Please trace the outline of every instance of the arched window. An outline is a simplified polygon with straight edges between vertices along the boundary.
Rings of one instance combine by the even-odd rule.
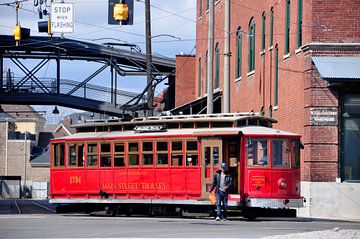
[[[272,118],[273,116],[273,110],[272,105],[270,105],[269,110],[269,117]]]
[[[202,96],[201,95],[202,87],[202,63],[201,58],[199,58],[198,67],[198,97]]]
[[[274,11],[273,6],[270,11],[270,46],[274,45],[273,44],[273,38],[274,22]]]
[[[249,45],[248,43],[249,49],[249,55],[248,59],[249,71],[250,72],[255,70],[255,19],[253,18],[251,18],[249,25],[249,35],[248,40],[249,38]]]
[[[219,43],[217,43],[215,49],[215,89],[219,88],[220,86],[220,48]]]
[[[285,54],[288,54],[290,50],[290,0],[287,0],[286,3],[286,9],[285,26]]]
[[[274,91],[275,89],[274,96],[274,105],[277,106],[278,104],[278,90],[279,92],[278,87],[279,80],[278,67],[279,69],[278,64],[279,64],[278,57],[278,46],[276,43],[275,50],[275,87]]]
[[[240,27],[237,31],[236,36],[236,78],[240,78],[242,74],[242,31]]]
[[[265,49],[266,29],[266,15],[264,11],[262,14],[262,39],[261,50],[264,51]]]
[[[301,47],[302,43],[302,16],[303,6],[303,2],[302,0],[298,0],[298,42],[297,46],[298,48]]]

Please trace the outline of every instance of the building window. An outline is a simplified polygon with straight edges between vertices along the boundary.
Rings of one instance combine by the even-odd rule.
[[[278,83],[279,79],[278,68],[278,45],[276,45],[275,48],[275,84],[274,101],[274,105],[277,106],[278,104]]]
[[[269,108],[269,117],[272,118],[273,116],[273,109],[271,105]]]
[[[239,28],[236,34],[236,78],[240,78],[242,74],[242,32],[241,28]]]
[[[220,86],[220,50],[219,43],[217,43],[215,49],[215,58],[216,56],[215,61],[215,89],[219,88]]]
[[[249,67],[249,72],[255,70],[255,19],[253,18],[251,18],[249,25],[249,55],[248,59]]]
[[[201,94],[202,86],[201,88],[202,82],[202,65],[201,58],[199,58],[198,67],[198,97],[202,96],[201,95]]]
[[[202,0],[199,0],[199,17],[203,16],[202,15]]]
[[[285,54],[288,54],[290,50],[290,0],[287,0],[286,2],[286,6],[285,29]]]
[[[303,2],[302,0],[298,0],[298,43],[297,41],[298,48],[300,48],[302,44],[302,16],[303,6]]]
[[[207,1],[206,10],[209,10],[210,3],[209,0],[205,0]]]
[[[360,146],[360,94],[344,94],[343,99],[342,110],[342,114],[341,145],[341,177],[342,181],[353,182],[360,183],[360,168],[359,164]]]
[[[273,38],[274,22],[274,11],[273,6],[270,11],[270,46],[274,45],[273,44]]]
[[[262,17],[262,39],[261,50],[264,51],[265,49],[266,29],[266,16],[265,12],[263,12]]]

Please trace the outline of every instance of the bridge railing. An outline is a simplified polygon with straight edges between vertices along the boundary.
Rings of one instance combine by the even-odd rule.
[[[138,93],[118,89],[112,92],[111,88],[93,84],[87,83],[80,86],[80,82],[72,80],[65,79],[61,79],[60,84],[60,94],[70,95],[78,97],[106,102],[114,102],[113,97],[116,96],[116,101],[117,105],[121,105],[127,102],[138,95]],[[14,92],[15,93],[38,93],[57,94],[57,82],[55,78],[36,78],[39,80],[24,80],[24,78],[18,77],[12,77],[4,80],[3,84],[3,91],[10,93]],[[69,94],[74,88],[79,88],[71,94]]]

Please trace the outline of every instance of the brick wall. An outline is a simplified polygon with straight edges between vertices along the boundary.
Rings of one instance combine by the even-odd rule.
[[[241,1],[231,1],[230,48],[231,52],[230,65],[230,112],[255,111],[259,112],[263,108],[266,115],[270,115],[270,108],[273,107],[273,117],[279,122],[273,127],[301,134],[305,149],[301,151],[302,165],[302,180],[309,181],[335,181],[339,174],[339,133],[340,123],[336,126],[313,126],[309,125],[311,107],[330,107],[340,109],[339,103],[340,95],[339,90],[329,88],[326,81],[321,79],[311,60],[312,56],[326,55],[331,56],[355,55],[360,56],[359,48],[346,49],[333,43],[359,43],[360,39],[359,21],[360,9],[358,0],[339,1],[335,0],[303,0],[303,8],[302,47],[298,49],[297,41],[298,23],[298,0],[291,0],[290,11],[290,53],[285,56],[285,0],[245,0]],[[202,96],[206,94],[206,57],[208,40],[208,13],[206,9],[206,0],[202,0],[203,11],[200,15],[197,8],[197,28],[196,32],[197,44],[195,79],[196,93],[200,87]],[[224,1],[216,1],[215,10],[214,39],[214,48],[218,42],[220,48],[220,88],[223,88],[223,77]],[[248,74],[248,62],[249,22],[253,16],[255,20],[255,70],[254,74]],[[242,46],[242,77],[237,80],[235,76],[236,66],[236,32],[240,27],[243,33]],[[275,81],[275,46],[278,47],[279,78],[278,105],[274,105]],[[265,51],[261,53],[262,23],[262,15],[264,11],[266,15],[266,38]],[[270,10],[272,6],[274,10],[273,46],[270,46]],[[315,42],[326,43],[332,43],[330,47],[307,48],[307,44]],[[201,0],[197,0],[198,6]],[[201,61],[201,73],[199,66]]]
[[[176,69],[175,92],[175,107],[179,106],[195,99],[195,56],[183,55],[177,55],[176,58]]]

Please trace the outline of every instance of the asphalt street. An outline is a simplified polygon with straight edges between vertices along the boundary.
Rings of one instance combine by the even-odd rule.
[[[0,203],[0,238],[122,238],[127,237],[144,238],[260,238],[264,237],[326,230],[341,229],[360,229],[360,223],[347,221],[325,220],[306,218],[260,218],[254,221],[249,221],[239,217],[230,218],[230,220],[223,222],[214,221],[212,218],[204,217],[181,218],[177,217],[155,217],[139,216],[125,217],[91,216],[83,214],[55,214],[51,205],[47,205],[47,201],[20,200],[16,200],[21,212],[20,214],[15,205],[11,206],[12,201],[1,200]],[[8,210],[7,207],[13,207]]]

